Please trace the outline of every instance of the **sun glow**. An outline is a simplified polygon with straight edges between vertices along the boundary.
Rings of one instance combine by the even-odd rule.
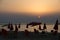
[[[22,12],[26,14],[27,13],[33,15],[31,14],[36,15],[43,15],[45,13],[46,15],[49,11],[49,13],[52,12],[57,12],[59,8],[58,5],[59,5],[58,0],[3,0],[1,4],[0,5],[1,6],[0,9],[1,7],[0,12],[2,9],[2,12],[20,12],[21,13]]]
[[[40,16],[36,16],[39,18],[40,20]]]

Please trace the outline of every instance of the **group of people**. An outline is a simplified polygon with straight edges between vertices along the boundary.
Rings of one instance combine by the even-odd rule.
[[[39,25],[39,30],[42,30],[42,33],[45,33],[45,29],[47,29],[45,22],[44,25],[43,29],[41,29],[41,23],[35,22],[33,22],[26,25],[26,27],[27,29],[29,25],[30,25],[34,26]],[[51,30],[51,32],[56,34],[58,31],[58,21],[57,19],[54,27],[53,29],[55,30]],[[13,29],[13,24],[8,23],[10,24],[7,25],[9,30],[12,31],[13,31],[14,27]],[[18,28],[20,28],[20,23],[17,27],[17,24],[15,24],[15,28],[14,32],[17,33],[18,33]],[[6,36],[8,33],[6,32],[8,31],[4,29],[3,28],[1,33]],[[23,31],[25,32],[25,35],[29,35],[29,31],[27,30]],[[40,32],[38,30],[34,29],[34,32],[36,33]]]

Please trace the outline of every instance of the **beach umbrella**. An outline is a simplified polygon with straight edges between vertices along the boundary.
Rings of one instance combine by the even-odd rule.
[[[53,29],[58,30],[58,19],[57,19]]]
[[[40,25],[42,23],[38,22],[32,22],[28,25],[37,26],[35,25]]]
[[[27,27],[31,25],[31,27],[42,24],[39,22],[32,22],[28,24],[27,24],[26,28],[29,28]]]

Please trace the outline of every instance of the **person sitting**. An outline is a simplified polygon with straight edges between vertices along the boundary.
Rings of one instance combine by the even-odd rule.
[[[8,33],[7,34],[7,30],[3,29],[2,30],[2,34],[5,38],[6,37]]]
[[[55,32],[53,31],[55,30],[51,30],[51,33]]]
[[[56,35],[58,32],[59,31],[54,31],[54,35]]]
[[[25,36],[29,37],[27,36],[29,36],[29,31],[27,30],[25,30]]]
[[[35,29],[34,28],[34,33],[37,33],[35,34],[39,33],[39,31]]]

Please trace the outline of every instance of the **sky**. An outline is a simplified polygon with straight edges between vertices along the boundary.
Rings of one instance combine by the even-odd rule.
[[[25,23],[36,22],[40,22],[48,24],[55,24],[55,23],[58,18],[59,24],[60,22],[60,0],[0,0],[0,24],[12,23],[12,24]],[[6,13],[8,14],[5,14]]]
[[[21,13],[28,14],[38,15],[49,14],[56,12],[60,12],[60,0],[0,0],[0,12],[19,12],[21,15]]]

